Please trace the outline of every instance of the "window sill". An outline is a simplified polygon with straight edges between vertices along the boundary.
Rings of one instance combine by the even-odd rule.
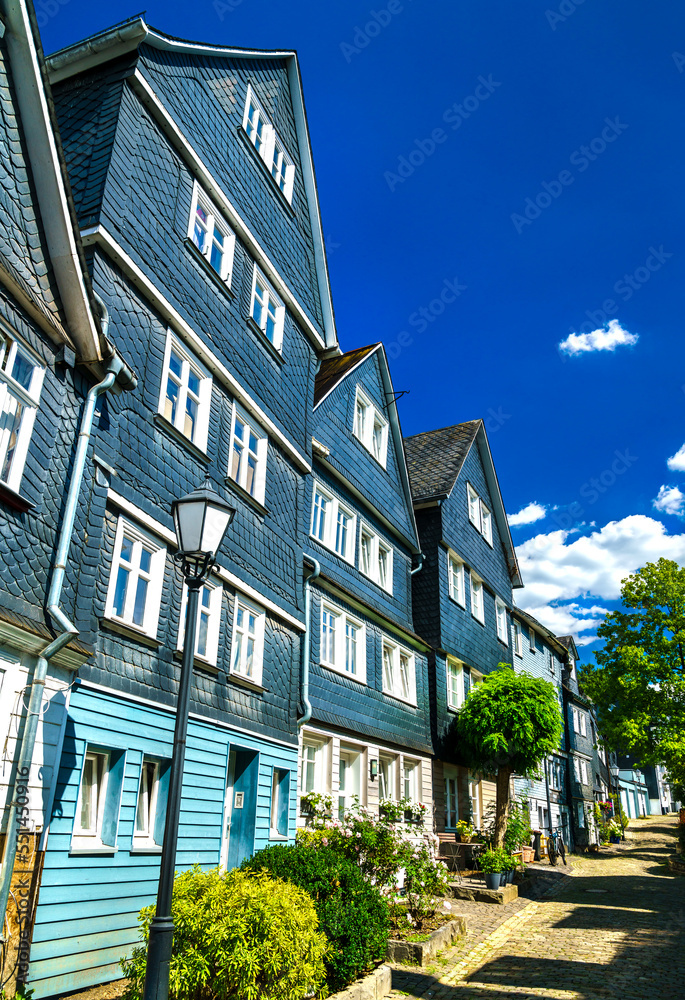
[[[237,495],[241,499],[254,509],[261,517],[267,516],[269,512],[265,506],[242,487],[231,477],[227,476],[224,480],[225,485]]]
[[[220,672],[218,666],[215,665],[197,656],[194,657],[193,665],[194,669],[201,670],[214,677],[218,676]],[[177,661],[181,661],[183,656],[183,651],[176,649],[173,654],[174,659]]]
[[[282,835],[272,831],[270,831],[269,838],[270,841],[279,842],[287,842],[289,838],[285,835]]]
[[[392,698],[393,700],[401,702],[403,704],[413,708],[417,708],[417,702],[406,699],[401,696],[395,694],[384,690],[382,693],[386,696]]]
[[[465,601],[464,602],[459,600],[459,599],[454,597],[450,594],[448,594],[450,600],[454,603],[460,607],[465,610],[466,606]]]
[[[207,275],[227,298],[230,302],[235,299],[235,294],[231,289],[230,284],[222,278],[196,246],[192,239],[186,237],[184,243],[191,256],[202,266],[204,271]]]
[[[339,676],[355,682],[363,686],[367,686],[367,682],[365,677],[358,677],[346,671],[341,670],[336,667],[320,661],[319,666]]]
[[[118,847],[106,845],[100,843],[91,847],[75,845],[70,846],[69,856],[82,856],[113,855],[118,852]]]
[[[233,672],[227,672],[227,680],[234,683],[239,686],[244,687],[256,693],[264,693],[269,690],[260,684],[240,674]]]
[[[471,615],[474,620],[478,622],[481,626],[485,627],[485,624],[484,620],[479,619],[472,611]]]
[[[3,483],[0,483],[0,501],[10,507],[22,513],[26,513],[35,509],[36,505]]]
[[[103,617],[99,619],[101,627],[105,629],[135,640],[153,649],[157,649],[162,645],[161,641],[148,635],[135,627],[108,617]]]
[[[257,337],[260,343],[272,357],[277,362],[282,366],[286,363],[281,352],[272,343],[250,315],[247,320],[248,327]]]
[[[383,593],[388,594],[391,598],[393,595],[393,590],[389,590],[376,580],[372,577],[367,574],[360,568],[359,572],[364,578],[368,580],[380,589]]]
[[[351,559],[342,555],[322,541],[310,532],[309,536],[315,543],[341,560],[347,565],[354,567],[354,552]],[[367,579],[371,579],[369,576]]]
[[[353,432],[353,437],[355,440],[364,450],[379,466],[383,471],[387,472],[387,453],[386,456],[385,462],[381,462],[370,448]]]
[[[210,459],[208,455],[193,443],[162,415],[158,413],[153,416],[153,421],[158,428],[183,446],[196,458],[201,462],[206,465],[210,464]]]
[[[237,128],[239,136],[268,178],[279,199],[281,206],[291,219],[295,220],[295,212],[273,177],[267,165],[251,142],[242,125]]]
[[[129,850],[129,853],[134,854],[156,854],[161,855],[162,851],[162,847],[154,843],[145,844],[145,843],[136,844],[134,843]]]

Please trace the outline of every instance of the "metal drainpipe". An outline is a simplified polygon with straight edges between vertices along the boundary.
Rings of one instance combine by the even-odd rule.
[[[411,569],[410,574],[412,576],[416,574],[422,570],[424,562],[425,557],[422,551],[418,555],[418,560],[419,560],[418,564],[415,568]]]
[[[97,399],[112,386],[118,372],[126,367],[120,357],[116,356],[109,363],[106,378],[89,390],[82,418],[72,476],[56,553],[55,564],[47,602],[47,610],[51,617],[64,631],[44,648],[38,657],[31,682],[29,704],[16,774],[13,797],[9,805],[5,852],[0,877],[0,913],[2,920],[0,927],[0,939],[4,941],[5,918],[17,848],[17,829],[21,806],[22,815],[27,802],[18,803],[18,798],[29,798],[25,792],[21,797],[16,792],[17,787],[30,772],[48,667],[48,661],[79,632],[59,606],[85,465]],[[103,325],[105,332],[108,319],[106,307],[101,303],[104,308]]]
[[[321,570],[320,563],[312,556],[305,554],[305,559],[314,565],[314,570],[305,581],[305,630],[303,646],[302,685],[301,698],[304,709],[304,714],[298,721],[298,730],[312,718],[312,706],[309,700],[309,674],[311,619],[311,582],[319,576]]]

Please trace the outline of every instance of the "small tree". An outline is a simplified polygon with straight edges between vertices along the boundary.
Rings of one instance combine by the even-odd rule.
[[[558,748],[562,729],[562,719],[555,687],[549,682],[526,673],[516,673],[508,664],[499,664],[498,670],[483,678],[483,682],[472,690],[459,713],[452,730],[453,750],[471,767],[485,773],[496,774],[497,790],[495,825],[495,845],[503,846],[509,806],[511,774],[530,777],[536,774],[542,761]]]

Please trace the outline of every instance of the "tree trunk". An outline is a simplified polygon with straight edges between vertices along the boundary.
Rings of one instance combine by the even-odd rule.
[[[497,772],[496,793],[495,838],[495,847],[503,847],[509,808],[511,768],[507,767],[500,767]]]

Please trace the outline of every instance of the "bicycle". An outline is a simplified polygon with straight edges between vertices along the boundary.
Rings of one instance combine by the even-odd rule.
[[[567,864],[565,847],[561,830],[551,831],[547,839],[547,848],[550,864],[556,867],[558,860],[559,855],[565,867]]]

